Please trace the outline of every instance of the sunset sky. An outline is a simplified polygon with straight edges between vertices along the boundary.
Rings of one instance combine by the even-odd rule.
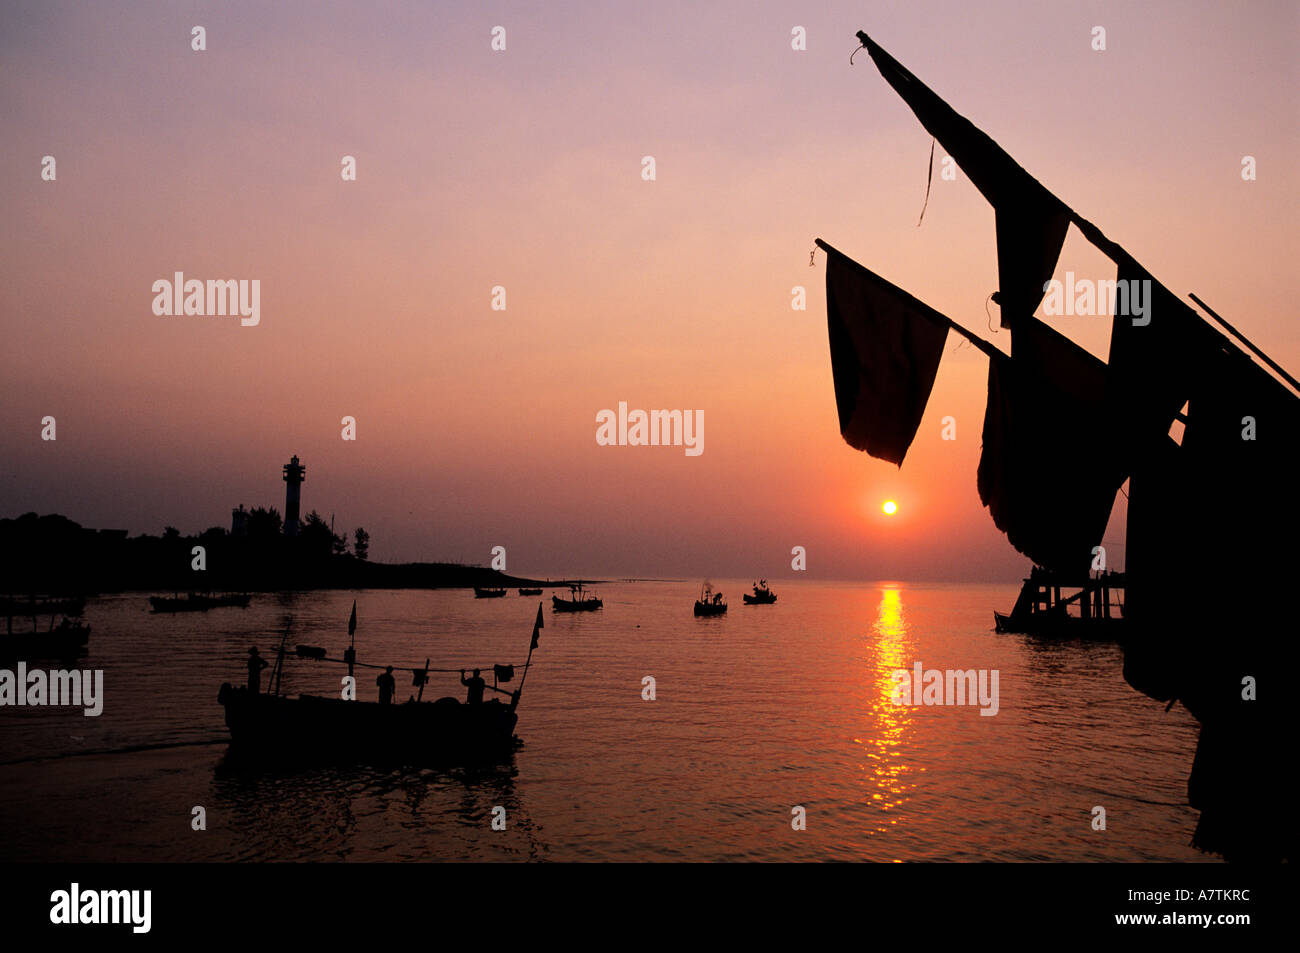
[[[860,28],[1008,150],[1031,174],[1127,248],[1176,294],[1194,291],[1295,374],[1300,365],[1295,306],[1300,18],[1294,3],[962,3],[7,3],[0,4],[3,377],[0,381],[0,516],[59,511],[86,525],[142,532],[227,526],[233,505],[285,505],[279,468],[296,452],[308,468],[302,505],[372,534],[372,559],[489,561],[492,546],[506,545],[509,571],[527,574],[790,576],[791,547],[806,546],[810,577],[1017,581],[1028,565],[993,526],[975,491],[988,359],[952,335],[924,421],[902,470],[848,448],[838,434],[827,342],[823,253],[807,266],[818,236],[1006,350],[1007,334],[990,331],[984,301],[997,285],[993,212],[966,178],[936,180],[919,229],[931,138],[862,52],[849,64]],[[179,270],[188,277],[261,280],[261,325],[242,328],[237,317],[154,316],[152,283]],[[705,452],[596,445],[596,413],[623,400],[633,408],[703,410]],[[1057,272],[1112,279],[1113,267],[1071,230]],[[1052,325],[1104,357],[1108,318],[1052,318]],[[1106,541],[1122,566],[1122,519],[1113,517]],[[340,179],[342,156],[357,157],[357,182]],[[357,442],[340,440],[342,416],[357,418]],[[1258,181],[1241,180],[1242,156],[1257,157]],[[943,416],[957,418],[957,441],[939,440]],[[207,50],[191,51],[191,26],[205,26]],[[40,440],[43,416],[57,418],[57,441]],[[791,310],[793,286],[807,287],[807,311]],[[490,49],[493,26],[506,27],[507,51]],[[1093,26],[1107,28],[1107,51],[1090,48]],[[807,51],[791,50],[792,27],[806,27]],[[41,181],[44,155],[56,157],[57,181]],[[655,156],[657,181],[643,182],[641,158]],[[493,286],[506,287],[507,310],[490,309]]]

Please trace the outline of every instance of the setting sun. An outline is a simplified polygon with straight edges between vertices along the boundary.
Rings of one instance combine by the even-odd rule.
[[[887,515],[894,515],[897,509],[897,504],[892,500],[888,500],[883,503],[882,508],[883,512]]]

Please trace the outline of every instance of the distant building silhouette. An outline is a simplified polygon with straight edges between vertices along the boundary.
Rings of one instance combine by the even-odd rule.
[[[305,466],[300,465],[298,456],[294,455],[289,463],[283,466],[283,478],[287,485],[286,490],[286,501],[284,525],[284,535],[292,537],[297,537],[299,531],[300,523],[300,487],[305,478]]]

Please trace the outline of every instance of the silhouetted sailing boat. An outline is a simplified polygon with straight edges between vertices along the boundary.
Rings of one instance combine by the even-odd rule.
[[[1288,761],[1296,726],[1289,681],[1294,668],[1294,623],[1284,598],[1294,561],[1276,555],[1300,536],[1292,458],[1300,430],[1300,383],[1192,294],[1191,298],[1232,336],[1226,337],[1154,279],[1130,254],[1035,180],[991,139],[948,105],[861,31],[858,37],[881,73],[995,209],[1001,323],[1012,333],[1010,356],[819,240],[828,255],[826,280],[831,362],[841,433],[849,445],[901,466],[924,412],[949,329],[962,335],[989,357],[988,396],[977,481],[980,498],[1010,542],[1044,571],[1088,580],[1118,489],[1129,479],[1124,653],[1126,681],[1154,699],[1181,702],[1202,724],[1188,800],[1202,812],[1195,839],[1199,846],[1235,857],[1295,857],[1296,835]],[[1133,281],[1151,282],[1142,321],[1116,304],[1108,360],[1102,362],[1034,317],[1071,225],[1117,265],[1112,300]],[[1221,497],[1239,487],[1232,514],[1222,513]],[[1180,441],[1170,434],[1175,420],[1184,425]]]

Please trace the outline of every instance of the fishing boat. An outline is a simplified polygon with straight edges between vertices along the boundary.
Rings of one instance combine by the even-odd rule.
[[[208,611],[213,608],[232,607],[246,608],[250,604],[251,595],[247,593],[229,593],[217,595],[206,593],[190,593],[183,597],[150,597],[149,601],[154,613],[166,613]]]
[[[727,607],[723,594],[719,592],[715,593],[712,588],[711,584],[706,581],[702,586],[701,595],[694,603],[694,616],[718,616],[726,613]]]
[[[507,593],[506,588],[487,588],[474,586],[474,594],[476,598],[497,598],[504,597]]]
[[[0,637],[0,660],[55,659],[63,660],[76,658],[84,652],[88,643],[91,628],[88,624],[65,617],[56,627],[52,620],[48,631],[35,630],[14,634],[11,625],[5,634]]]
[[[602,608],[604,602],[595,595],[586,594],[582,583],[570,585],[570,596],[566,599],[562,599],[556,596],[552,596],[553,612],[566,612],[570,613],[597,610]]]
[[[1037,586],[1009,616],[994,616],[998,625],[1106,630],[1122,622],[1123,676],[1131,687],[1170,706],[1179,701],[1202,725],[1188,786],[1190,805],[1201,812],[1192,843],[1233,860],[1295,859],[1300,850],[1288,756],[1300,725],[1284,676],[1276,692],[1262,690],[1264,679],[1297,670],[1293,612],[1287,599],[1295,561],[1286,557],[1300,537],[1300,510],[1294,491],[1294,447],[1300,439],[1300,382],[1194,293],[1185,302],[1152,276],[1131,253],[1065,203],[867,35],[856,36],[880,73],[933,138],[929,152],[949,156],[994,209],[998,290],[991,296],[1010,339],[1010,354],[825,243],[827,320],[835,400],[841,436],[851,447],[900,466],[917,432],[951,331],[988,356],[989,370],[976,488],[995,525],[1033,565],[1083,592],[1071,605],[1055,591],[1045,599]],[[1052,281],[1071,226],[1115,266],[1090,284],[1105,301],[1092,299],[1111,326],[1107,359],[1097,358],[1035,315],[1046,294],[1069,282]],[[1103,535],[1126,481],[1124,600],[1114,621],[1103,584],[1089,574],[1107,568]],[[1075,604],[1088,622],[1066,620]],[[1100,591],[1105,619],[1094,619]]]
[[[542,594],[543,589],[539,587],[540,588],[519,588],[517,593],[521,596],[538,596]]]
[[[765,579],[753,584],[753,590],[752,594],[748,593],[742,594],[743,604],[750,605],[773,604],[778,600],[776,594],[771,591]]]
[[[493,665],[491,686],[480,680],[477,700],[465,702],[450,696],[425,703],[422,698],[431,673],[427,659],[422,667],[408,668],[419,694],[406,701],[386,703],[304,694],[292,698],[281,693],[288,626],[281,641],[266,693],[254,691],[247,685],[221,684],[217,699],[224,709],[232,754],[277,761],[324,761],[341,764],[375,764],[420,766],[499,762],[508,758],[518,744],[514,734],[522,692],[543,623],[540,603],[527,659],[517,688],[511,691],[499,686],[514,679],[514,665]],[[296,657],[313,662],[345,664],[351,677],[357,668],[384,670],[383,666],[356,661],[355,643],[355,602],[349,628],[353,641],[342,659],[331,658],[314,646],[298,646]],[[484,691],[495,692],[505,697],[480,700]]]

